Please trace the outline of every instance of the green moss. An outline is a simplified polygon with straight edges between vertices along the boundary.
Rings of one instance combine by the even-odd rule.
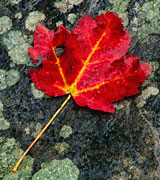
[[[123,18],[122,19],[124,26],[127,26],[128,24],[128,14],[126,10],[127,10],[128,5],[130,1],[131,0],[109,0],[109,2],[113,4],[112,9],[111,7],[110,11],[116,13],[121,17],[119,18]]]
[[[64,13],[66,12],[69,7],[67,6],[69,6],[66,2],[68,1],[62,0],[63,1],[56,0],[56,2],[54,2],[54,6],[58,9],[60,9],[58,10]]]
[[[21,19],[22,18],[22,14],[23,13],[19,12],[15,14],[15,18],[17,19]]]
[[[28,51],[28,47],[32,46],[28,43],[27,42],[23,35],[21,31],[11,31],[6,35],[4,35],[4,37],[2,39],[3,44],[7,47],[9,56],[10,56],[12,61],[14,62],[12,63],[20,64],[24,64],[31,65],[31,62]]]
[[[1,144],[4,140],[1,136],[0,138],[0,142]]]
[[[18,71],[13,69],[8,71],[6,71],[2,69],[0,69],[0,90],[2,90],[6,88],[8,87],[6,86],[12,86],[16,84],[20,79],[20,75]]]
[[[19,171],[15,173],[11,173],[5,176],[4,177],[2,180],[30,180],[31,176],[30,172],[29,174],[28,171],[19,172]]]
[[[5,130],[9,128],[10,124],[7,120],[5,120],[2,113],[0,111],[0,130]]]
[[[3,105],[1,101],[0,102],[0,111],[3,111]]]
[[[147,87],[143,92],[142,90],[142,94],[136,98],[137,107],[140,108],[141,108],[146,104],[146,100],[152,95],[152,96],[156,96],[159,92],[159,89],[155,87],[151,86]]]
[[[38,11],[34,11],[30,13],[26,19],[25,26],[25,28],[29,30],[30,31],[35,31],[37,27],[38,22],[43,21],[44,21],[45,17],[46,18],[45,14],[42,13]]]
[[[15,66],[15,64],[11,62],[10,65],[9,63],[10,68],[14,68]]]
[[[73,24],[76,18],[76,14],[70,13],[68,16],[68,21]]]
[[[10,124],[7,120],[4,119],[2,111],[3,111],[3,105],[1,101],[0,104],[0,130],[5,130],[9,128]]]
[[[25,44],[19,45],[12,48],[8,53],[14,63],[19,64],[28,64],[30,60],[30,58],[28,52],[28,47],[30,47],[30,44],[26,43]]]
[[[50,163],[43,163],[42,165],[42,169],[35,174],[34,175],[32,179],[33,180],[76,180],[78,179],[79,171],[77,167],[76,167],[72,161],[67,158],[68,159],[60,160],[54,160]]]
[[[62,154],[69,146],[70,145],[65,142],[61,142],[63,143],[56,143],[55,148],[58,152],[60,154]]]
[[[34,85],[34,83],[31,83],[31,90],[34,97],[38,99],[39,98],[45,97],[44,96],[44,92],[37,89]]]
[[[31,176],[33,161],[33,160],[31,157],[27,156],[21,164],[16,174],[12,173],[12,170],[15,164],[19,158],[20,156],[23,152],[20,148],[18,143],[15,142],[15,139],[11,138],[13,139],[5,138],[1,138],[0,145],[0,179],[5,180],[13,180],[11,179],[17,180],[21,180],[19,179],[25,180],[29,180],[29,179]]]
[[[11,29],[12,25],[12,23],[11,19],[7,16],[4,16],[0,17],[0,34],[2,34],[6,32]]]
[[[137,17],[134,17],[132,21],[131,20],[131,24],[133,27],[133,31],[134,31],[138,33],[138,37],[140,40],[145,38],[148,34],[155,33],[160,33],[160,17],[159,19],[160,11],[160,1],[158,0],[151,0],[153,1],[148,1],[141,6],[137,3],[135,4],[135,8],[134,8],[137,12]]]
[[[9,32],[9,33],[4,36],[3,36],[2,40],[3,44],[7,47],[8,50],[10,50],[16,46],[18,46],[26,43],[26,41],[24,37],[23,36],[21,31],[15,31],[13,30]]]
[[[33,137],[36,138],[42,129],[42,125],[39,123],[37,123],[35,127],[35,132],[33,133]]]
[[[0,69],[0,90],[2,90],[6,88],[7,86],[5,81],[6,71],[2,69]]]
[[[12,4],[17,4],[22,0],[10,0],[8,1]]]
[[[9,70],[6,74],[6,83],[8,86],[12,86],[16,84],[20,79],[20,75],[18,71],[13,69],[11,70]]]
[[[84,1],[82,0],[67,0],[69,1],[63,0],[57,0],[54,2],[54,6],[58,9],[60,9],[58,10],[64,13],[67,12],[68,9],[74,5],[78,5],[82,2]]]
[[[126,11],[126,10],[128,6],[128,2],[129,4],[130,0],[109,0],[109,2],[113,4],[112,11],[113,12],[120,14]]]
[[[68,3],[72,5],[78,5],[82,2],[84,1],[82,0],[68,0]]]
[[[72,134],[72,128],[70,126],[64,125],[61,129],[59,135],[61,137],[65,137],[63,138],[69,137],[70,134]]]
[[[58,21],[56,24],[57,28],[58,27],[61,25],[63,25],[63,21]]]

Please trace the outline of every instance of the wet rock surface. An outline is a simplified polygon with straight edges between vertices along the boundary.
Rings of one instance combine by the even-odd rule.
[[[160,43],[159,14],[160,1],[156,0],[152,1],[146,0],[137,1],[133,0],[129,1],[116,0],[115,2],[102,0],[67,1],[62,12],[56,4],[59,0],[31,0],[27,1],[23,0],[2,0],[0,3],[0,18],[5,17],[9,22],[0,22],[0,101],[3,106],[0,110],[1,116],[8,124],[4,128],[0,128],[0,147],[4,152],[1,152],[0,166],[5,165],[3,160],[7,156],[4,150],[6,143],[12,151],[13,145],[8,143],[11,139],[18,148],[23,150],[13,151],[9,157],[13,157],[13,160],[6,169],[0,172],[0,177],[7,179],[31,179],[41,168],[42,163],[49,163],[55,159],[62,160],[68,157],[79,170],[78,180],[104,180],[129,179],[156,180],[160,179],[160,146],[159,142],[160,130],[160,97],[159,93],[160,85],[160,72],[159,68],[160,58]],[[30,168],[25,171],[16,176],[12,176],[11,172],[14,164],[17,159],[17,153],[24,151],[34,139],[36,133],[44,126],[66,98],[65,96],[55,98],[51,98],[42,94],[34,89],[27,74],[28,70],[33,69],[33,65],[28,63],[30,61],[27,51],[27,47],[33,43],[33,35],[32,28],[36,27],[37,20],[30,18],[35,13],[48,29],[55,29],[58,22],[62,22],[65,27],[71,30],[75,27],[81,17],[86,13],[93,18],[98,15],[109,10],[114,12],[118,11],[117,10],[120,5],[118,12],[125,22],[125,26],[131,34],[132,38],[131,47],[129,52],[136,56],[140,56],[141,60],[148,62],[153,66],[153,70],[152,74],[140,89],[141,93],[132,97],[126,98],[120,102],[116,103],[116,114],[111,114],[92,110],[88,108],[78,107],[72,99],[69,102],[44,134],[28,154],[35,160],[26,157],[27,167],[29,163]],[[62,136],[62,130],[65,126],[70,127],[70,131],[69,135]],[[61,154],[55,145],[67,145],[67,148],[58,146],[64,150]],[[13,80],[15,76],[14,72],[18,73],[18,78],[13,84]],[[7,72],[13,72],[10,79]],[[17,31],[18,33],[15,43],[14,38]],[[26,24],[28,18],[30,22]]]

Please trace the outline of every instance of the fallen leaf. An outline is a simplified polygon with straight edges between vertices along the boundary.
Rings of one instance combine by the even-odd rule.
[[[40,24],[39,23],[38,28],[34,35],[34,47],[29,47],[29,52],[34,64],[37,66],[43,65],[41,69],[33,70],[28,71],[31,79],[34,83],[35,87],[43,91],[50,96],[61,96],[67,94],[69,94],[67,98],[42,130],[16,163],[12,172],[16,172],[20,163],[27,153],[33,146],[69,100],[72,95],[76,103],[81,106],[87,106],[93,109],[113,113],[114,111],[114,107],[112,103],[124,98],[138,93],[139,92],[138,88],[141,84],[151,72],[151,66],[144,62],[140,62],[139,57],[135,57],[131,55],[126,55],[131,39],[127,30],[124,30],[121,19],[115,14],[108,12],[106,14],[98,16],[94,19],[93,19],[86,15],[79,21],[79,23],[72,33],[62,26],[61,26],[54,32],[50,31]]]
[[[30,70],[29,73],[31,80],[35,83],[35,87],[43,91],[50,96],[61,96],[67,94],[71,94],[75,101],[80,106],[87,106],[95,110],[100,110],[112,113],[114,112],[114,107],[112,103],[129,96],[139,93],[138,88],[141,84],[151,72],[151,66],[144,62],[140,62],[139,58],[132,55],[126,55],[131,39],[128,31],[124,29],[122,22],[118,15],[113,13],[107,12],[108,13],[98,16],[93,19],[86,15],[80,20],[78,25],[74,28],[72,33],[61,25],[55,32],[50,31],[40,24],[38,26],[37,30],[34,35],[34,47],[29,47],[29,53],[35,64],[37,63],[39,57],[43,57],[42,68],[35,70]],[[55,48],[64,46],[64,51],[60,56],[56,56]]]

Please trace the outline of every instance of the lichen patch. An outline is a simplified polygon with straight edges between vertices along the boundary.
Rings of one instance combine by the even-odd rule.
[[[7,47],[8,53],[10,57],[13,62],[13,63],[18,64],[24,64],[31,65],[31,61],[28,51],[28,47],[32,46],[27,42],[27,41],[23,35],[21,31],[17,31],[11,30],[10,32],[5,35],[4,35],[2,39],[3,45]]]
[[[44,21],[46,17],[45,14],[41,13],[43,12],[36,11],[32,11],[34,12],[29,13],[28,17],[26,19],[25,24],[25,28],[29,30],[30,31],[35,31],[37,27],[37,24],[42,21]]]
[[[4,16],[0,17],[0,34],[3,34],[10,30],[12,26],[12,20],[7,16]]]
[[[141,108],[146,104],[146,100],[152,95],[155,96],[159,93],[159,89],[155,87],[151,86],[149,86],[149,87],[142,92],[142,93],[136,100],[137,105],[135,105],[139,108]]]

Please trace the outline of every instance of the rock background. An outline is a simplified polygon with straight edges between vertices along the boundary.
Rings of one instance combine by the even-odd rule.
[[[73,162],[68,161],[71,165],[67,175],[57,171],[54,172],[60,173],[59,179],[55,174],[56,180],[62,179],[95,180],[126,180],[131,179],[140,180],[156,180],[160,179],[160,143],[159,139],[160,133],[160,112],[159,114],[160,100],[159,90],[160,86],[160,72],[159,68],[160,58],[160,0],[69,0],[1,0],[0,3],[0,137],[0,179],[7,180],[15,179],[29,180],[38,178],[38,173],[43,174],[45,178],[52,179],[53,177],[46,177],[45,170],[40,170],[42,163],[51,163],[56,159],[61,160],[68,158]],[[55,29],[58,25],[62,24],[67,28],[71,30],[76,26],[80,18],[86,13],[93,18],[105,12],[110,11],[118,13],[122,19],[125,26],[129,31],[132,37],[131,47],[128,53],[138,56],[144,61],[150,63],[153,67],[153,72],[149,78],[140,89],[141,93],[135,96],[127,98],[115,104],[116,110],[116,114],[111,114],[93,110],[86,108],[78,107],[72,99],[70,101],[37,143],[28,154],[16,174],[12,174],[12,168],[22,152],[27,148],[42,128],[54,113],[60,106],[66,97],[49,98],[40,91],[34,88],[27,74],[28,70],[33,68],[27,49],[33,42],[33,32],[36,28],[38,22],[42,20],[46,27],[50,29]],[[62,164],[59,160],[54,167],[57,167]]]

